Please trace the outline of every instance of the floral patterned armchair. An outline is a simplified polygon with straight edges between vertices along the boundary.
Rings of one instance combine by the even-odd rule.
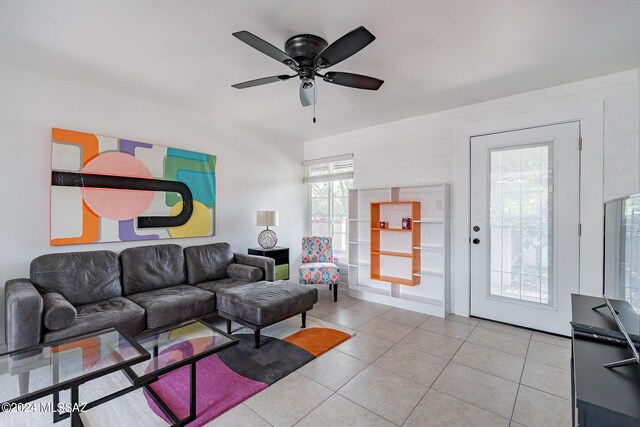
[[[302,238],[302,264],[299,270],[299,284],[328,284],[331,290],[333,286],[334,301],[337,301],[337,290],[340,277],[339,272],[339,268],[334,262],[331,237],[309,236]]]

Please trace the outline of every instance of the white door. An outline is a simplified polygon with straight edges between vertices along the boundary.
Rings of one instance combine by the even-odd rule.
[[[569,336],[571,312],[570,295],[579,290],[579,179],[580,173],[579,122],[570,122],[471,138],[471,315]]]

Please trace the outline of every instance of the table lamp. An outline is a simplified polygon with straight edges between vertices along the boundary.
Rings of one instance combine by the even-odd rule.
[[[277,236],[275,232],[269,229],[269,226],[279,226],[279,211],[257,211],[256,222],[256,226],[266,226],[266,229],[261,232],[258,237],[258,244],[264,249],[272,249],[277,243]]]

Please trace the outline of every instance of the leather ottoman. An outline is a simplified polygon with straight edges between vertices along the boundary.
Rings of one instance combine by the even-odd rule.
[[[261,329],[299,314],[302,314],[302,328],[306,327],[306,312],[312,309],[318,298],[317,289],[310,287],[284,281],[271,282],[263,281],[221,290],[216,295],[218,314],[227,320],[227,332],[231,334],[231,320],[239,323],[253,330],[255,334],[255,348],[260,348],[260,333]]]

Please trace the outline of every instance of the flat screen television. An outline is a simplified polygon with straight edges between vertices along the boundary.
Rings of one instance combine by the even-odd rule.
[[[640,313],[640,193],[605,202],[604,271],[604,285],[603,294],[612,299],[624,300],[630,303],[636,312]]]
[[[603,296],[605,303],[593,309],[608,309],[616,325],[616,329],[605,335],[617,338],[622,338],[630,348],[633,358],[607,364],[605,367],[615,367],[633,363],[640,363],[640,356],[636,347],[640,337],[640,193],[609,201],[605,203],[604,246],[604,267]],[[620,311],[616,310],[609,298],[628,302],[629,304],[618,305]]]

